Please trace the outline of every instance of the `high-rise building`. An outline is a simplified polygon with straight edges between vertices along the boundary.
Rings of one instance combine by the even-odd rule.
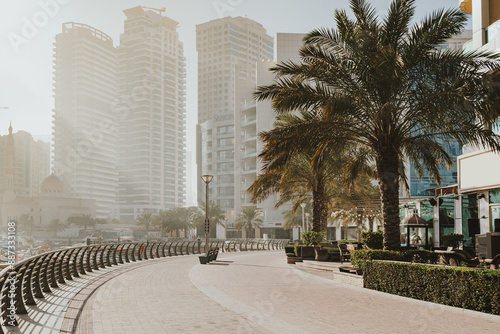
[[[401,186],[400,194],[402,198],[415,197],[427,197],[433,194],[426,189],[432,189],[438,187],[436,180],[430,176],[428,172],[424,173],[424,177],[420,178],[415,168],[414,162],[407,161],[406,168],[410,191],[408,196],[406,189]],[[445,147],[446,151],[453,159],[454,164],[449,170],[446,166],[442,166],[438,169],[442,178],[441,187],[446,187],[458,184],[457,171],[457,157],[462,154],[462,146],[455,140],[450,140],[446,143],[442,142]],[[469,41],[472,35],[471,30],[464,30],[463,32],[449,39],[441,45],[441,49],[461,50],[465,44]]]
[[[14,133],[12,125],[9,125],[9,134],[4,136],[0,136],[0,177],[0,216],[5,224],[5,204],[17,196],[24,196],[28,197],[38,195],[42,180],[49,175],[50,165],[50,144],[41,140],[35,141],[29,133],[22,131]]]
[[[119,194],[118,201],[119,210],[113,214],[123,219],[135,220],[140,213],[146,211],[156,212],[162,209],[185,206],[186,173],[185,80],[185,58],[183,54],[183,45],[179,40],[177,29],[178,23],[171,19],[153,11],[136,7],[125,10],[124,32],[120,37],[120,45],[117,49],[118,59],[117,85],[119,101],[116,109],[119,138],[118,143]]]
[[[474,249],[475,243],[475,233],[500,232],[500,172],[500,155],[485,147],[469,146],[464,146],[463,154],[458,157],[458,191],[461,200],[456,202],[455,233],[460,233],[464,235],[464,248]],[[471,15],[472,21],[472,38],[462,47],[467,51],[475,50],[498,53],[500,49],[500,2],[489,0],[460,0],[459,5],[461,10]],[[491,128],[496,134],[500,134],[500,118],[495,123],[491,124]]]
[[[112,40],[109,36],[97,29],[85,24],[71,22],[63,24],[63,32],[57,35],[54,45],[54,96],[55,106],[53,112],[53,172],[64,180],[64,184],[68,186],[67,192],[71,197],[95,199],[97,208],[96,215],[99,219],[108,217],[111,207],[115,204],[118,176],[116,169],[116,126],[113,105],[115,94],[117,62]]]
[[[219,205],[224,210],[229,221],[233,220],[238,213],[240,199],[240,179],[236,175],[242,167],[249,169],[252,165],[244,166],[240,165],[239,157],[241,149],[238,145],[240,133],[239,115],[241,104],[252,100],[252,93],[255,88],[257,63],[261,61],[270,61],[273,57],[273,38],[268,36],[263,26],[256,22],[247,18],[239,17],[226,17],[198,25],[196,29],[198,58],[198,108],[197,155],[198,175],[211,174],[215,176],[210,185],[211,194],[210,199]],[[198,201],[203,202],[204,184],[198,176]]]

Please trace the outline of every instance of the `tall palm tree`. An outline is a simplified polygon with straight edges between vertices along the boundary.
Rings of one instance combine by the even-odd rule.
[[[213,202],[209,204],[209,209],[210,237],[215,238],[216,236],[216,228],[218,224],[224,226],[224,222],[226,218],[225,211],[221,209],[220,205]],[[202,203],[200,209],[196,215],[194,216],[193,221],[194,227],[196,227],[198,231],[198,236],[204,235],[204,231],[206,212],[206,207],[205,203]]]
[[[138,225],[141,225],[145,227],[146,231],[146,240],[149,241],[149,228],[151,225],[153,221],[153,213],[151,212],[142,212],[138,217],[136,220]]]
[[[247,233],[247,238],[250,238],[252,230],[263,225],[263,220],[260,213],[256,208],[257,207],[244,207],[241,211],[236,220],[236,228],[241,229],[246,229]]]
[[[50,221],[48,227],[49,231],[53,232],[54,235],[58,234],[56,233],[62,231],[65,229],[64,223],[60,220],[61,219],[56,218]]]
[[[314,232],[326,232],[328,213],[332,201],[339,196],[344,196],[339,189],[347,193],[357,181],[343,179],[342,171],[350,156],[345,147],[342,151],[332,152],[328,147],[308,146],[290,156],[283,154],[275,155],[276,147],[283,143],[274,141],[275,133],[286,131],[295,138],[300,138],[303,133],[297,132],[292,135],[291,132],[305,124],[315,121],[320,121],[323,117],[322,113],[317,111],[303,111],[299,115],[287,114],[279,115],[273,129],[269,131],[265,131],[259,134],[266,145],[266,149],[259,155],[264,164],[262,171],[249,189],[252,194],[252,201],[256,203],[266,198],[273,193],[280,193],[280,197],[275,207],[278,207],[289,202],[293,203],[292,214],[299,209],[301,203],[311,202],[313,216],[312,223]],[[369,167],[360,165],[359,168],[365,175],[370,171]],[[274,147],[272,151],[267,147]]]
[[[184,234],[187,238],[187,231],[192,227],[193,221],[199,210],[195,207],[180,207],[172,209],[173,220],[171,224],[167,226],[167,232],[173,231],[184,230]]]
[[[169,227],[175,224],[175,215],[173,210],[160,210],[158,214],[153,219],[152,224],[157,225],[159,225],[161,230],[161,236],[164,237],[167,230],[169,231],[173,231],[173,229]]]
[[[266,139],[266,154],[289,159],[306,147],[329,147],[333,151],[348,146],[356,152],[345,173],[355,175],[359,164],[374,163],[381,194],[382,211],[384,218],[384,249],[396,249],[400,248],[398,207],[399,182],[404,176],[404,156],[414,162],[418,174],[422,176],[426,170],[440,184],[439,166],[454,164],[444,145],[454,138],[461,145],[470,144],[500,151],[500,137],[491,131],[490,126],[499,115],[499,85],[493,79],[499,65],[496,53],[441,50],[440,45],[449,38],[461,32],[467,19],[465,14],[457,9],[435,11],[418,24],[411,23],[415,10],[415,0],[393,0],[385,18],[379,19],[374,8],[366,0],[350,0],[350,6],[355,17],[351,19],[344,10],[335,10],[336,29],[317,29],[308,34],[300,51],[301,63],[285,62],[272,69],[277,77],[272,85],[259,87],[255,94],[258,100],[272,100],[273,109],[279,114],[300,110],[322,109],[323,120],[315,120],[271,133]]]
[[[86,231],[88,227],[91,227],[96,225],[96,219],[92,218],[91,215],[77,215],[75,216],[70,216],[68,219],[68,224],[74,224],[76,225],[84,228],[84,231]]]

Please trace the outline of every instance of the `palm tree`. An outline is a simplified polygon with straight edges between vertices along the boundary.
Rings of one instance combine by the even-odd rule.
[[[345,179],[342,172],[352,153],[345,147],[341,150],[333,152],[327,147],[319,147],[319,149],[309,146],[289,157],[285,154],[276,155],[274,150],[264,150],[259,156],[264,161],[263,174],[259,175],[249,189],[252,194],[252,201],[256,203],[266,198],[273,193],[281,193],[276,208],[288,202],[293,203],[292,214],[299,209],[301,203],[311,202],[313,217],[312,222],[313,226],[312,230],[316,232],[326,232],[328,215],[332,203],[347,196],[351,196],[354,191],[364,196],[370,187],[360,183],[358,179],[363,181],[368,179],[367,175],[373,172],[368,165],[361,165],[357,166],[359,174],[355,179]],[[269,131],[259,133],[267,148],[282,144],[271,141],[275,134],[284,131],[292,131],[310,122],[322,120],[323,116],[319,111],[304,112],[299,115],[287,114],[279,115],[273,129]],[[298,139],[302,134],[298,131],[293,136]],[[362,193],[356,190],[362,188]]]
[[[261,213],[255,208],[257,207],[244,207],[241,211],[236,220],[236,228],[241,229],[246,229],[247,233],[247,238],[251,237],[251,233],[254,228],[262,226],[263,220],[261,217]]]
[[[96,225],[96,219],[93,218],[89,215],[79,215],[75,216],[70,216],[68,219],[68,224],[74,224],[81,227],[83,226],[84,227],[84,231],[86,231],[88,227],[91,227]]]
[[[153,222],[154,225],[160,225],[161,231],[161,237],[165,236],[165,233],[168,229],[168,231],[172,231],[173,229],[169,227],[175,224],[175,216],[173,210],[160,210],[160,212],[154,217]]]
[[[50,221],[48,227],[49,231],[53,232],[55,236],[56,233],[62,231],[66,228],[65,227],[63,223],[60,219],[56,218]]]
[[[189,228],[191,228],[194,219],[199,210],[195,207],[179,207],[172,210],[173,220],[173,224],[167,226],[167,231],[169,232],[174,230],[176,231],[180,230],[184,230],[185,237],[187,237],[187,232]]]
[[[153,220],[153,213],[151,212],[142,212],[138,217],[136,220],[137,220],[137,224],[140,225],[144,226],[146,230],[146,240],[149,241],[149,228]]]
[[[292,229],[296,227],[302,227],[303,225],[302,217],[302,213],[301,209],[295,211],[292,207],[292,209],[284,211],[283,214],[284,222],[284,226],[283,226],[285,230],[290,229]],[[311,206],[309,201],[304,208],[304,212],[310,212],[311,210]],[[305,225],[305,220],[304,223]]]
[[[215,238],[216,236],[216,226],[220,225],[224,226],[224,222],[226,218],[225,211],[221,209],[220,205],[214,203],[213,201],[209,206],[209,213],[210,233],[210,237]],[[200,209],[197,214],[193,217],[193,221],[194,227],[196,227],[198,231],[198,236],[204,235],[204,231],[206,212],[205,214],[206,206],[203,202]]]
[[[272,69],[276,76],[275,82],[268,86],[259,87],[255,94],[258,100],[272,100],[273,109],[279,114],[302,110],[321,110],[324,119],[306,122],[271,133],[266,139],[265,154],[289,159],[307,147],[321,148],[328,147],[333,151],[348,147],[355,153],[345,171],[346,175],[355,176],[358,166],[370,163],[374,164],[381,194],[381,202],[384,219],[384,249],[396,249],[400,248],[398,207],[399,184],[404,178],[404,157],[412,160],[420,177],[427,171],[440,184],[439,166],[450,166],[454,163],[445,149],[445,143],[456,139],[460,145],[469,144],[500,151],[500,137],[492,132],[490,126],[499,116],[498,100],[499,86],[492,78],[498,71],[497,55],[486,51],[477,52],[441,50],[439,45],[463,30],[467,17],[458,9],[434,11],[419,24],[411,25],[415,10],[415,0],[394,0],[384,18],[379,20],[373,7],[366,0],[350,0],[350,5],[355,17],[351,19],[344,10],[335,10],[336,29],[317,29],[308,34],[300,51],[301,63],[285,62]]]

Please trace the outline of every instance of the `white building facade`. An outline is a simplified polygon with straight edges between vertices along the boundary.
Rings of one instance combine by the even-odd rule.
[[[115,205],[118,176],[116,169],[116,147],[115,114],[113,108],[115,93],[117,61],[112,39],[102,31],[85,24],[71,22],[63,24],[63,32],[57,35],[54,45],[54,91],[53,130],[53,170],[64,182],[71,197],[92,199],[96,200],[96,217],[105,218],[109,216],[111,207]]]
[[[171,19],[151,10],[145,11],[140,7],[123,10],[126,16],[124,32],[120,38],[120,45],[117,49],[119,67],[117,78],[119,102],[116,107],[119,137],[118,146],[119,193],[118,200],[118,209],[113,215],[125,220],[135,220],[143,211],[157,212],[165,209],[184,206],[186,201],[186,151],[185,58],[183,54],[183,45],[179,40],[177,29],[178,23]]]

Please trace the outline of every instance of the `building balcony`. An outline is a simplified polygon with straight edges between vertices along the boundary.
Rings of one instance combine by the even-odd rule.
[[[500,36],[500,20],[498,20],[489,26],[488,27],[485,32],[485,42],[488,43],[493,41],[498,37]]]
[[[463,47],[462,48],[464,52],[472,52],[473,50],[473,41],[472,39],[468,41],[463,45]]]

